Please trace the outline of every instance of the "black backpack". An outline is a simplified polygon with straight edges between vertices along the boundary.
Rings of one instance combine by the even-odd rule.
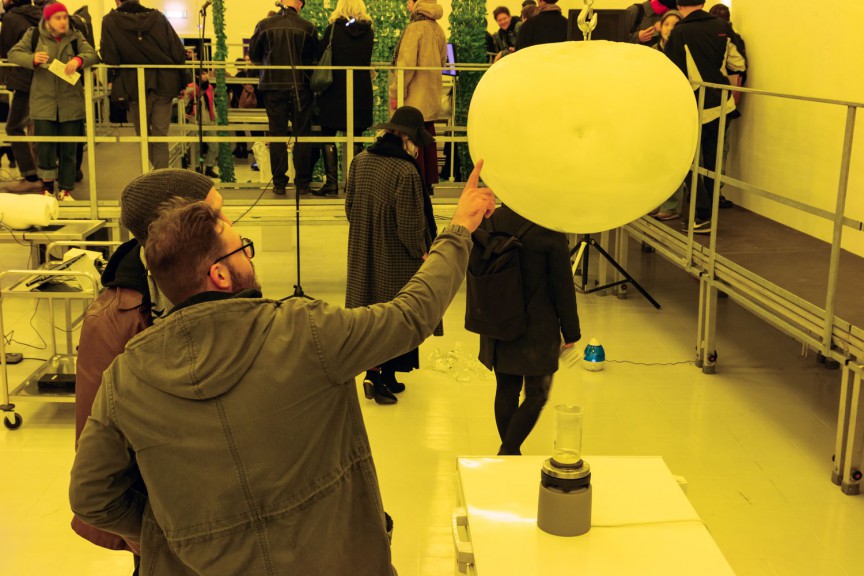
[[[465,327],[469,331],[498,340],[506,341],[515,340],[528,329],[520,264],[521,239],[533,224],[529,222],[522,226],[516,235],[495,231],[491,220],[485,220],[484,225],[476,230],[472,236],[474,241],[468,264]]]

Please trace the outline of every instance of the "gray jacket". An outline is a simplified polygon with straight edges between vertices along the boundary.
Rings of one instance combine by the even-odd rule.
[[[72,510],[86,523],[141,541],[141,574],[240,574],[253,575],[322,574],[381,575],[394,573],[376,473],[354,383],[355,374],[414,348],[432,333],[463,280],[472,240],[465,228],[450,226],[438,237],[425,264],[393,301],[349,311],[318,301],[232,298],[195,304],[172,313],[168,318],[134,338],[106,371],[89,420],[82,433],[72,471],[70,495]],[[135,491],[132,465],[136,459],[150,497]]]
[[[30,92],[30,115],[32,119],[66,122],[85,119],[85,102],[83,82],[83,70],[100,62],[99,56],[81,33],[70,27],[66,34],[57,42],[49,31],[43,18],[37,30],[40,35],[35,52],[45,51],[51,59],[45,64],[35,68],[33,63],[32,36],[37,29],[30,29],[15,46],[9,51],[8,58],[10,62],[34,71]],[[82,78],[75,85],[71,85],[49,71],[48,67],[55,58],[64,64],[76,56],[81,58],[83,65],[78,71],[82,74]],[[73,50],[73,40],[77,41],[78,54]]]

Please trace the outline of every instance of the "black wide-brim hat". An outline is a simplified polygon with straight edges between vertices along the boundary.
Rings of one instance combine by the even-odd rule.
[[[424,119],[422,113],[416,108],[409,106],[403,106],[396,110],[389,121],[372,127],[373,130],[378,130],[387,129],[400,131],[407,135],[414,144],[420,147],[427,146],[435,143],[435,139],[425,128]]]

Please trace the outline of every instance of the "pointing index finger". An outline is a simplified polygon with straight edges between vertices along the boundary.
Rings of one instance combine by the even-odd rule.
[[[467,182],[467,188],[477,188],[479,185],[479,179],[483,164],[483,160],[481,158],[475,165],[473,170]]]

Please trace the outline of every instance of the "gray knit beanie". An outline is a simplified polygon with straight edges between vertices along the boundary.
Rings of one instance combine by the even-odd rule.
[[[146,243],[149,226],[156,217],[160,206],[174,196],[196,201],[204,200],[214,185],[211,179],[191,170],[173,169],[160,169],[137,177],[126,186],[120,195],[121,224],[142,244]]]

